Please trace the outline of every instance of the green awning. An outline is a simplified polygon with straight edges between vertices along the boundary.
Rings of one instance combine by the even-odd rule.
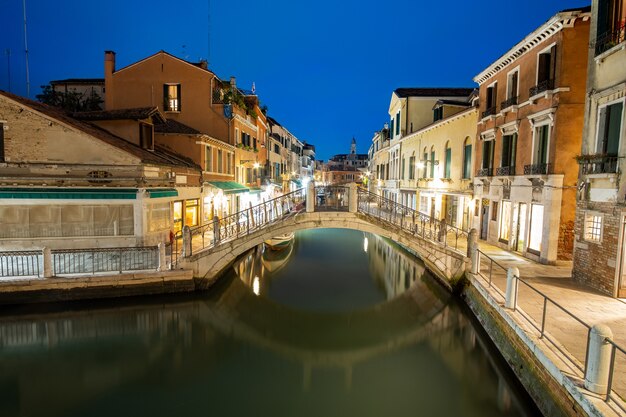
[[[152,190],[147,190],[150,198],[154,198],[173,197],[177,197],[178,195],[178,191],[174,189],[154,189]]]
[[[137,189],[117,189],[95,188],[91,189],[67,188],[0,188],[0,198],[15,199],[136,199]]]
[[[250,189],[237,182],[233,181],[208,181],[209,184],[213,186],[222,190],[226,194],[234,194],[248,192]]]
[[[302,186],[302,184],[300,180],[298,179],[291,179],[291,181],[295,183],[297,186],[301,188]]]
[[[262,189],[258,187],[250,187],[249,189],[249,193],[252,194],[257,194],[262,192]]]

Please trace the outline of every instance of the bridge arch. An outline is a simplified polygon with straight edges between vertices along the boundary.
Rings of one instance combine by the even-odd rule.
[[[389,239],[408,248],[416,253],[426,265],[430,272],[443,282],[448,283],[457,279],[464,274],[468,260],[461,252],[413,234],[403,229],[399,229],[361,213],[339,212],[322,212],[299,213],[286,219],[275,222],[239,238],[233,239],[203,250],[189,257],[183,259],[178,265],[184,268],[193,269],[195,277],[202,278],[201,283],[207,286],[213,284],[223,271],[242,254],[274,236],[304,230],[318,228],[334,228],[351,229],[376,234]]]

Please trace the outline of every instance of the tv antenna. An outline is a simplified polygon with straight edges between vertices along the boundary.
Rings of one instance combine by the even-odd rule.
[[[11,92],[11,82],[10,63],[10,58],[11,52],[10,48],[5,49],[5,51],[7,58],[7,65],[8,85],[8,91]]]
[[[27,31],[26,8],[26,0],[23,0],[23,7],[24,29],[24,46],[25,50],[26,76],[26,80],[27,98],[30,98],[30,90],[29,67],[28,54]]]

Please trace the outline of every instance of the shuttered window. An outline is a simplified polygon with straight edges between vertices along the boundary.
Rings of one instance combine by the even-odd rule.
[[[610,156],[616,156],[619,148],[621,132],[621,124],[624,102],[619,102],[600,108],[599,111],[599,124],[598,129],[597,152],[602,154],[606,154]]]

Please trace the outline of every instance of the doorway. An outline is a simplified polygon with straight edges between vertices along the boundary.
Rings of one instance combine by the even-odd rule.
[[[524,250],[526,231],[526,227],[527,203],[519,203],[514,207],[513,222],[513,236],[514,240],[512,243],[512,250],[519,252],[523,252]]]
[[[480,235],[480,239],[485,240],[487,239],[488,230],[489,216],[489,212],[490,200],[483,198],[481,206],[481,222]]]

